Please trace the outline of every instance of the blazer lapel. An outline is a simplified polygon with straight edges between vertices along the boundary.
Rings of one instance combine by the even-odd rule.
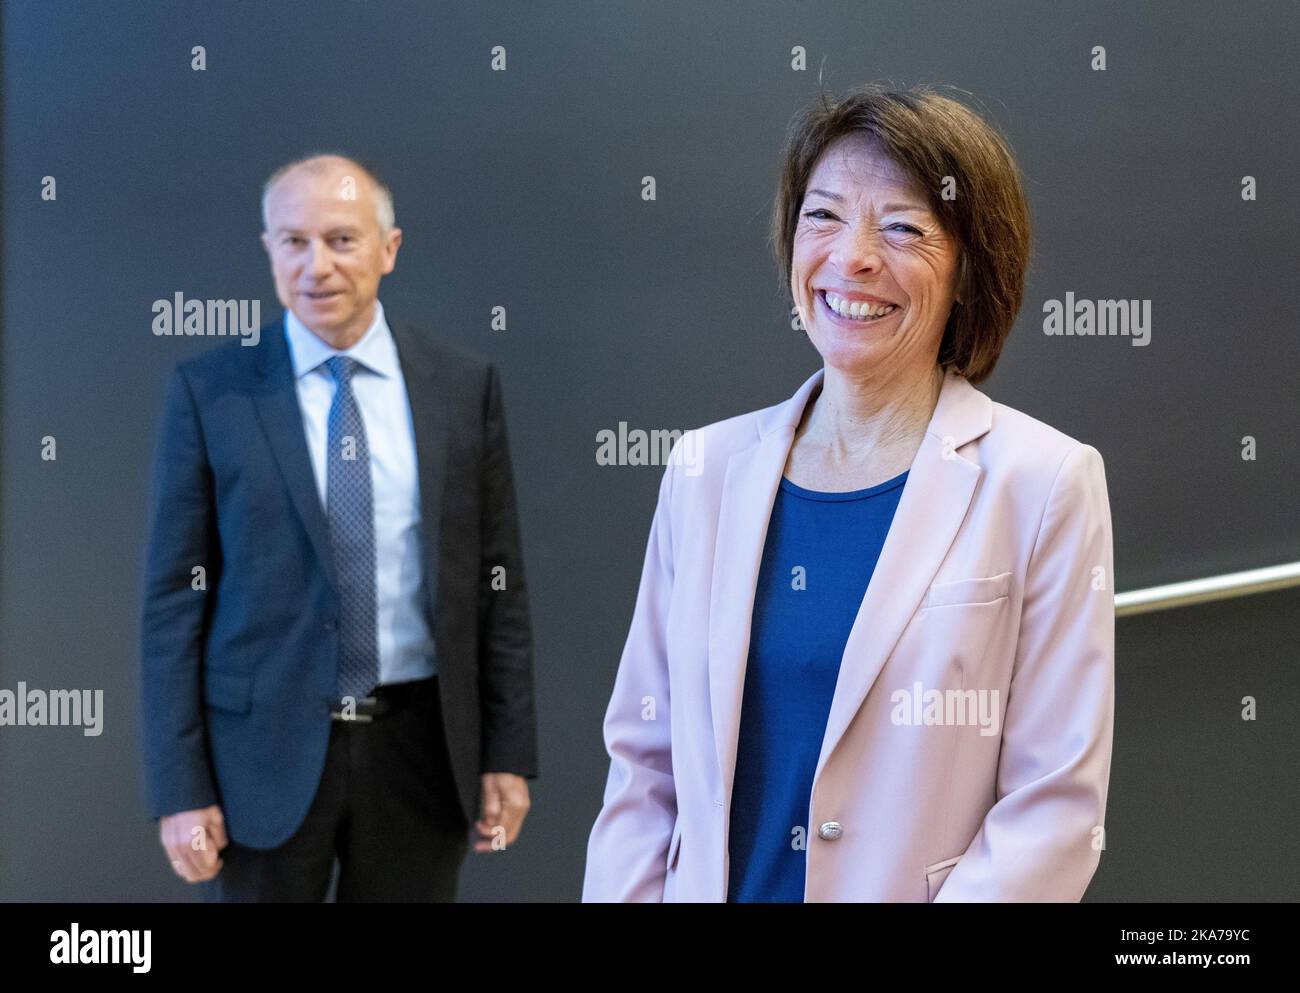
[[[874,571],[847,640],[814,781],[861,706],[909,620],[919,608],[962,523],[983,472],[982,466],[960,454],[960,447],[990,430],[993,403],[962,377],[949,374],[944,379],[940,397],[914,460]]]
[[[443,497],[449,448],[449,432],[446,405],[455,385],[444,380],[445,371],[417,333],[406,325],[387,319],[397,349],[413,423],[418,467],[419,493],[426,598],[431,618],[436,616],[434,610],[439,584],[439,577]]]
[[[861,705],[907,623],[927,591],[964,518],[983,469],[958,453],[961,446],[986,432],[991,424],[991,401],[960,376],[946,375],[937,404],[915,458],[874,572],[846,642],[817,769],[818,774]],[[716,539],[709,616],[709,667],[710,701],[718,758],[728,805],[734,776],[743,691],[758,574],[775,497],[796,430],[810,396],[821,383],[824,371],[819,370],[787,401],[761,414],[754,444],[729,458],[723,485]]]
[[[710,702],[717,753],[728,804],[733,782],[753,605],[769,519],[793,437],[809,396],[820,384],[823,373],[820,369],[802,385],[792,398],[760,414],[757,438],[753,444],[730,457],[725,473],[717,527],[710,598],[708,647]]]
[[[315,484],[282,318],[265,330],[258,369],[260,385],[254,397],[258,414],[293,503],[332,586],[339,588],[328,538],[328,525]],[[443,406],[450,384],[440,383],[441,370],[415,333],[389,319],[388,323],[398,352],[413,421],[417,455],[427,596],[430,606],[436,601],[439,539],[430,541],[428,535],[440,536],[442,495],[447,455],[447,418]]]
[[[338,585],[328,538],[326,517],[320,503],[306,441],[291,360],[285,335],[284,322],[282,318],[265,330],[260,349],[258,371],[260,386],[254,397],[256,409],[295,508],[329,580],[336,590]]]

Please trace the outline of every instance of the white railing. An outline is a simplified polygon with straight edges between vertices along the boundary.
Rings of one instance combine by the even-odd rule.
[[[1119,593],[1115,597],[1116,617],[1125,616],[1260,593],[1300,585],[1300,561],[1218,576]]]

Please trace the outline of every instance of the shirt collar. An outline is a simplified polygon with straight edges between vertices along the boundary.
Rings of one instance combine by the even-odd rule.
[[[290,309],[285,311],[285,334],[291,356],[295,377],[299,379],[316,369],[330,358],[339,355],[350,356],[367,369],[385,377],[395,376],[398,371],[396,350],[383,310],[382,303],[376,300],[375,316],[370,326],[360,340],[346,350],[336,350],[306,327]]]

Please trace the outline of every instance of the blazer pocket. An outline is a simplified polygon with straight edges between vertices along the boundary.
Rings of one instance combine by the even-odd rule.
[[[922,608],[968,604],[990,603],[1008,596],[1010,592],[1012,573],[1008,571],[994,576],[956,580],[932,584]]]
[[[927,889],[927,902],[933,902],[946,878],[962,856],[955,856],[927,866],[925,870]]]
[[[208,671],[205,680],[205,700],[211,708],[244,714],[250,710],[251,702],[252,679],[249,675]]]

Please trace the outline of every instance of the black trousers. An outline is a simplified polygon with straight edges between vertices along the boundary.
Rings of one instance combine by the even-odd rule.
[[[461,811],[447,754],[436,678],[378,688],[376,694],[389,701],[393,709],[369,722],[333,720],[321,784],[302,825],[286,843],[272,850],[253,849],[231,842],[220,854],[224,864],[216,878],[200,884],[205,902],[320,902],[325,899],[338,858],[337,901],[455,902],[460,867],[467,852],[469,825]]]

